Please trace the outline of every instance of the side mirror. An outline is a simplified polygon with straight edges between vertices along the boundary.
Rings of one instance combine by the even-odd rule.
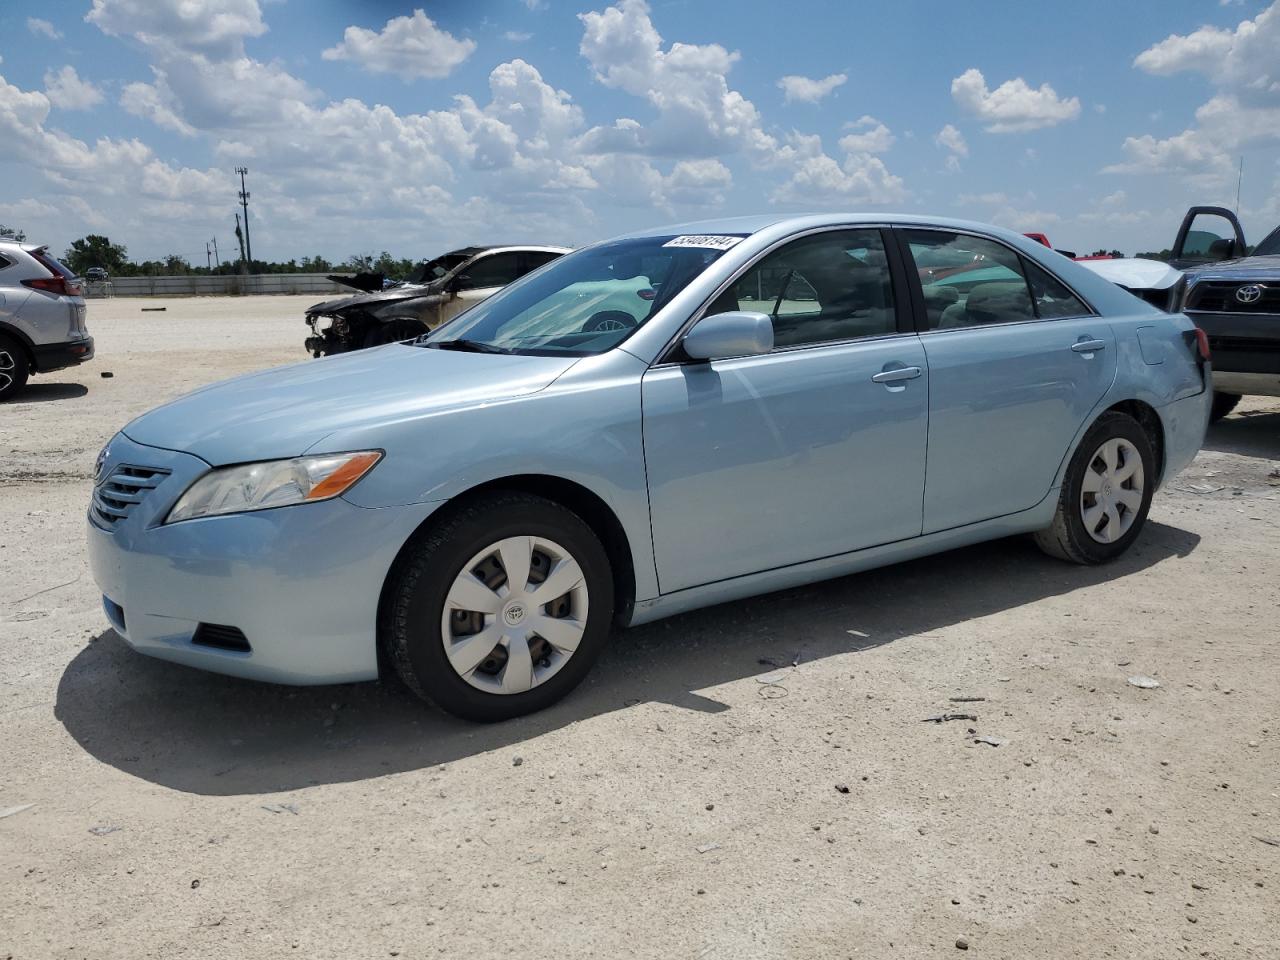
[[[703,317],[683,338],[682,344],[686,354],[696,360],[710,360],[767,354],[774,348],[774,335],[772,322],[769,316],[756,312],[735,311]]]

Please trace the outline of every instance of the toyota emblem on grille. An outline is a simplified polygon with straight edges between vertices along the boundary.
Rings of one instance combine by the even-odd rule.
[[[1235,293],[1235,297],[1237,301],[1243,304],[1251,304],[1257,302],[1262,296],[1263,288],[1257,284],[1249,284],[1238,288]]]

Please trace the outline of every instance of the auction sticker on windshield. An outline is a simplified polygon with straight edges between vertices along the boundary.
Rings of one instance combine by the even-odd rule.
[[[716,235],[687,235],[676,237],[663,244],[664,247],[681,247],[704,248],[724,251],[741,242],[745,238],[738,236]]]

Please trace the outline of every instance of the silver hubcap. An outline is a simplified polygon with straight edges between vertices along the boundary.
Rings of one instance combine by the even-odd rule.
[[[1092,538],[1100,543],[1111,543],[1124,536],[1132,526],[1142,505],[1144,486],[1144,473],[1140,453],[1133,444],[1123,438],[1114,438],[1102,444],[1095,453],[1085,471],[1080,504],[1083,523]]]
[[[16,369],[17,369],[14,357],[7,351],[0,350],[0,390],[7,389],[15,380]]]
[[[466,563],[449,589],[442,615],[442,637],[446,655],[455,672],[473,687],[491,693],[508,695],[525,692],[549,680],[564,667],[581,642],[588,616],[588,593],[582,568],[569,552],[554,542],[540,537],[513,537],[491,544]]]

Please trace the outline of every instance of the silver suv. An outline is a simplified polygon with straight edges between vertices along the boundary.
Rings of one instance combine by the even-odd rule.
[[[21,392],[31,373],[47,373],[84,362],[94,357],[94,341],[88,334],[85,323],[86,308],[78,279],[43,246],[28,244],[9,238],[0,238],[0,403]]]

